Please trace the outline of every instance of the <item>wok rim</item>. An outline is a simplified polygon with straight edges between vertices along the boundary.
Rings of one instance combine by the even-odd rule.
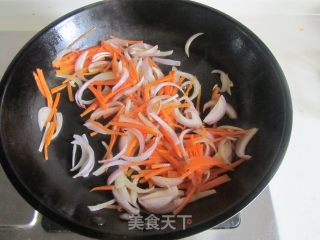
[[[148,234],[138,239],[147,238],[163,239],[164,237],[171,238],[180,238],[189,236],[206,230],[230,218],[239,212],[244,208],[258,196],[268,184],[280,166],[282,162],[288,146],[291,134],[292,124],[292,103],[289,88],[284,74],[279,64],[269,49],[253,32],[237,20],[218,10],[203,4],[186,0],[178,0],[185,4],[189,4],[198,7],[205,8],[213,13],[221,16],[238,27],[253,40],[264,52],[268,57],[280,82],[282,89],[283,104],[285,108],[284,117],[284,126],[282,133],[281,140],[273,163],[263,178],[252,191],[236,203],[221,214],[216,217],[211,219],[207,222],[192,226],[183,230],[166,233],[154,232],[155,234]],[[128,237],[123,235],[119,234],[100,232],[83,226],[57,213],[48,207],[42,204],[33,196],[32,192],[28,190],[16,175],[6,157],[6,151],[3,147],[1,135],[0,138],[0,158],[1,164],[6,174],[13,185],[22,197],[33,207],[42,214],[63,226],[73,231],[89,237],[100,238],[106,238],[110,237],[120,239],[124,238],[128,239]],[[26,51],[32,43],[52,28],[64,21],[70,17],[88,9],[111,2],[112,0],[98,2],[84,6],[68,13],[60,17],[35,34],[21,49],[12,60],[4,74],[0,83],[0,111],[2,111],[2,106],[7,86],[10,84],[10,74],[18,63],[20,58]],[[2,123],[0,117],[0,127]],[[134,236],[129,238],[135,239]]]

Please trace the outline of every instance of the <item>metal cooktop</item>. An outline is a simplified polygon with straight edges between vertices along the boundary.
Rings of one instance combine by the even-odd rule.
[[[71,232],[59,225],[46,218],[33,209],[16,191],[10,183],[1,167],[0,170],[0,229],[0,239],[5,240],[25,239],[32,240],[40,240],[44,239],[49,240],[76,240],[84,240],[89,238]],[[217,239],[221,240],[226,239],[244,239],[248,240],[259,239],[271,239],[275,240],[279,239],[276,221],[272,203],[270,191],[267,187],[261,195],[257,199],[241,212],[241,225],[240,222],[240,214],[213,228],[202,233],[186,238],[187,239]],[[5,70],[12,59],[26,41],[30,39],[36,32],[0,32],[0,78],[3,75]]]

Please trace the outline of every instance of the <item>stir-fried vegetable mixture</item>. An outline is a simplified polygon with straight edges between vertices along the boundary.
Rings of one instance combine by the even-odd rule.
[[[88,177],[91,173],[96,176],[106,173],[108,185],[95,187],[90,191],[112,191],[114,199],[88,208],[95,211],[105,208],[124,210],[129,214],[138,214],[143,211],[160,214],[171,212],[178,215],[189,203],[213,194],[218,186],[230,181],[230,177],[226,175],[252,156],[245,154],[246,146],[258,129],[244,129],[232,126],[219,126],[218,121],[226,115],[232,119],[237,119],[237,113],[227,101],[223,93],[231,94],[232,82],[226,73],[220,70],[213,70],[212,74],[220,74],[221,84],[213,86],[211,99],[200,109],[201,85],[196,76],[177,69],[181,61],[164,58],[173,54],[173,51],[160,51],[157,45],[153,46],[142,41],[120,39],[113,36],[97,45],[82,50],[73,48],[77,41],[95,29],[93,29],[81,36],[68,47],[60,52],[51,65],[55,68],[58,86],[49,89],[42,69],[36,69],[34,77],[40,92],[45,98],[47,105],[39,110],[38,117],[40,130],[45,129],[39,150],[44,152],[44,158],[48,160],[48,148],[53,139],[59,134],[64,119],[59,111],[60,91],[66,90],[70,101],[75,103],[84,110],[80,116],[91,137],[101,134],[106,136],[101,146],[105,148],[105,154],[102,160],[95,162],[95,154],[85,134],[81,135],[74,134],[71,171],[78,171],[74,177]],[[185,46],[185,51],[188,56],[191,42],[203,33],[190,36]],[[161,69],[161,65],[172,65],[172,70],[165,74]],[[76,164],[77,146],[81,148],[81,157]],[[200,111],[208,112],[204,118],[200,119]]]

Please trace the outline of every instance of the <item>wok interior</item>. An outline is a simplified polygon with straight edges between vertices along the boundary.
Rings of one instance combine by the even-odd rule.
[[[207,222],[216,223],[234,214],[234,207],[249,195],[253,193],[275,163],[279,161],[278,154],[286,122],[286,113],[281,76],[266,49],[241,27],[223,16],[198,5],[180,1],[139,1],[112,1],[93,6],[68,18],[45,32],[31,43],[20,56],[9,75],[10,83],[6,89],[1,108],[1,136],[7,159],[16,176],[23,185],[39,203],[38,207],[49,213],[52,212],[90,230],[121,235],[138,236],[164,233],[162,232],[152,232],[128,231],[128,224],[118,219],[119,213],[113,210],[105,210],[95,213],[90,213],[87,207],[104,201],[112,197],[106,193],[89,193],[89,188],[105,184],[105,176],[73,179],[69,170],[71,166],[71,140],[73,134],[89,133],[82,125],[83,121],[79,116],[81,110],[73,103],[69,103],[65,94],[63,94],[60,109],[64,116],[64,123],[62,131],[49,149],[49,161],[44,161],[42,155],[37,151],[41,136],[37,123],[37,111],[45,104],[37,89],[32,76],[32,71],[37,67],[43,68],[52,87],[60,81],[55,79],[51,63],[57,53],[64,48],[82,33],[95,26],[97,31],[79,42],[77,47],[81,48],[93,45],[110,34],[129,39],[141,39],[150,44],[158,44],[161,50],[175,50],[172,58],[182,61],[182,70],[195,74],[202,84],[202,104],[210,98],[212,86],[218,82],[218,78],[210,73],[212,69],[221,69],[229,74],[235,86],[232,90],[232,96],[227,96],[227,100],[232,103],[240,118],[232,121],[225,119],[224,123],[247,128],[256,127],[260,130],[246,151],[254,157],[231,174],[232,181],[218,188],[216,194],[189,205],[181,214],[192,214],[193,227]],[[198,32],[206,33],[195,41],[190,48],[191,57],[187,58],[184,52],[184,45],[189,36]],[[101,158],[103,149],[100,143],[101,138],[90,138],[90,143],[96,151],[96,159]],[[102,228],[97,225],[99,221],[106,223]],[[170,228],[164,231],[174,231]]]

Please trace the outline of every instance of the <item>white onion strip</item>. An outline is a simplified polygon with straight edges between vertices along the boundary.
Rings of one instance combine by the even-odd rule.
[[[40,145],[38,151],[41,152],[42,152],[44,146],[45,140],[45,138],[49,129],[50,125],[50,121],[49,123],[47,123],[43,136],[41,140]]]
[[[233,87],[234,86],[232,81],[230,79],[228,75],[229,74],[227,74],[221,70],[216,69],[211,72],[212,73],[218,73],[220,76],[220,80],[222,84],[221,89],[220,91],[223,92],[227,92],[230,96],[231,94],[231,87]]]
[[[99,204],[91,206],[88,206],[89,210],[93,212],[94,211],[98,211],[107,207],[110,205],[114,204],[116,202],[115,199],[111,199],[113,200],[110,200],[106,202]]]
[[[211,110],[208,114],[203,121],[207,124],[211,125],[215,123],[221,119],[225,114],[226,110],[226,104],[227,104],[225,99],[223,95],[221,95],[217,103],[216,104]]]
[[[171,137],[173,141],[174,144],[178,145],[180,143],[179,139],[176,134],[174,130],[164,121],[158,116],[156,114],[152,113],[148,114],[164,128],[164,130],[166,130]]]
[[[75,98],[76,102],[80,107],[85,108],[84,101],[82,98],[82,96],[84,92],[90,85],[91,84],[96,81],[100,80],[101,81],[105,81],[109,80],[114,79],[115,76],[114,76],[113,72],[104,72],[106,73],[101,73],[97,75],[88,81],[83,84],[78,90],[75,95]]]
[[[80,146],[82,151],[81,158],[76,166],[75,166],[69,171],[74,171],[80,168],[79,172],[74,176],[73,177],[73,178],[82,177],[88,177],[94,166],[95,160],[94,156],[94,152],[90,145],[89,144],[85,135],[80,136],[78,135],[74,135],[74,139],[75,139],[72,143]]]
[[[165,65],[175,66],[179,66],[181,65],[181,61],[172,60],[170,59],[166,59],[155,57],[153,57],[153,60],[158,63]]]
[[[52,137],[52,140],[56,138],[60,132],[62,128],[63,122],[63,117],[62,113],[58,112],[56,113],[57,121],[57,125],[56,130]]]
[[[236,119],[238,118],[237,113],[234,108],[233,108],[231,104],[227,103],[226,108],[226,112],[227,116],[231,119]]]
[[[148,149],[143,153],[142,154],[135,157],[123,156],[122,158],[128,161],[133,162],[139,161],[143,161],[150,157],[156,148],[160,140],[160,137],[157,137],[154,141],[154,142],[149,149]]]
[[[128,80],[129,74],[128,70],[126,69],[124,69],[123,73],[120,79],[117,83],[117,84],[113,86],[112,91],[114,91],[118,89],[120,87]]]
[[[84,51],[77,59],[75,63],[75,70],[76,72],[82,70],[88,54],[90,52],[88,51]]]
[[[45,123],[49,115],[50,115],[51,109],[50,107],[43,107],[39,109],[38,114],[38,124],[41,132],[43,130]]]
[[[253,128],[249,130],[248,131],[245,135],[240,137],[237,141],[235,151],[236,155],[241,158],[246,159],[250,159],[251,157],[250,155],[246,155],[245,152],[245,150],[248,144],[252,138],[256,133],[258,130],[257,128]]]
[[[189,57],[189,49],[191,44],[194,40],[195,39],[200,36],[204,34],[205,33],[197,33],[195,34],[190,37],[189,38],[186,42],[185,47],[185,52],[188,57]]]
[[[182,183],[184,179],[180,177],[181,178],[169,178],[158,176],[152,176],[151,179],[155,185],[159,186],[160,187],[171,187],[176,186]]]

